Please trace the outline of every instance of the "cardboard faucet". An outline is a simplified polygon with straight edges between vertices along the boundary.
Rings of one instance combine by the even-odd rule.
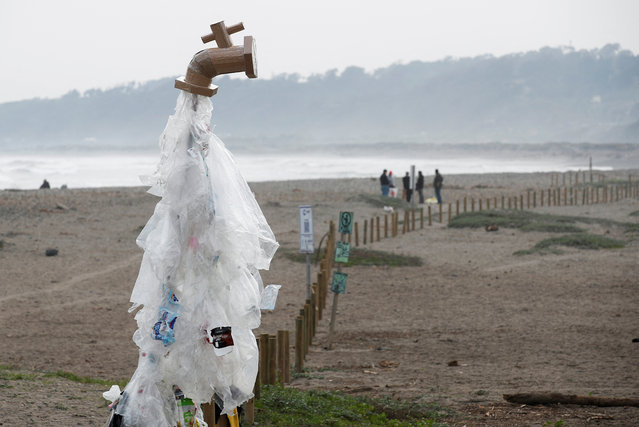
[[[201,37],[204,44],[215,40],[218,47],[205,49],[196,53],[187,68],[186,76],[176,79],[174,87],[190,93],[211,97],[217,93],[217,86],[211,84],[212,78],[218,75],[239,72],[245,72],[249,78],[257,78],[257,63],[255,53],[255,41],[252,36],[245,36],[243,46],[234,46],[230,38],[231,34],[244,30],[242,22],[227,28],[223,21],[210,25],[211,33]]]

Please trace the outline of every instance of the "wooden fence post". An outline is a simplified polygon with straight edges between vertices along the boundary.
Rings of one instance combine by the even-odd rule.
[[[467,198],[468,197],[464,196],[463,208],[463,212],[466,213],[467,211]]]
[[[394,211],[391,215],[391,235],[392,237],[396,237],[396,214]]]
[[[268,334],[261,334],[259,337],[259,341],[258,345],[259,351],[259,366],[258,371],[260,380],[260,384],[269,384],[269,376],[268,367],[269,355]]]
[[[277,333],[277,369],[276,382],[283,385],[285,381],[284,380],[285,359],[284,352],[285,354],[284,343],[284,330],[278,330]]]
[[[460,202],[458,198],[456,201],[456,216],[459,216],[460,211],[459,207],[460,209]]]
[[[276,366],[277,358],[277,339],[275,335],[268,335],[268,345],[269,349],[268,353],[269,357],[268,362],[268,372],[269,380],[268,384],[272,385],[276,383],[277,371],[277,364]]]
[[[384,216],[384,238],[388,238],[388,216],[386,213]]]
[[[363,244],[364,246],[367,242],[367,222],[368,222],[365,218],[363,228]]]
[[[428,225],[431,226],[432,226],[432,212],[431,205],[429,205],[428,208]]]
[[[420,228],[423,229],[424,227],[424,209],[422,206],[420,209]]]
[[[483,209],[483,205],[482,200],[484,199],[480,198],[479,199],[479,203],[478,210],[481,212]]]
[[[410,213],[411,215],[412,231],[415,231],[415,209],[411,209]]]
[[[410,231],[410,215],[408,210],[406,210],[404,211],[403,230],[403,234],[404,234]]]
[[[448,208],[448,223],[452,222],[451,221],[452,209],[452,205],[453,204],[449,203]]]
[[[304,328],[303,323],[303,316],[297,316],[295,323],[296,327],[295,344],[295,354],[296,360],[295,364],[297,373],[301,373],[303,369],[304,361],[303,343],[304,341],[303,332]]]
[[[310,302],[307,301],[304,305],[303,312],[304,312],[305,332],[305,339],[306,337],[305,346],[305,356],[310,352],[310,348],[312,341],[313,337],[312,332],[312,323],[310,306]]]
[[[442,205],[443,204],[439,203],[439,221],[440,223],[444,222],[442,220],[443,217],[442,216]]]
[[[311,304],[313,326],[312,328],[313,336],[315,336],[319,322],[319,312],[318,307],[319,303],[318,302],[319,300],[318,289],[317,285],[312,285]]]
[[[371,217],[370,226],[370,243],[372,244],[374,241],[374,227],[375,223],[374,221],[374,217]]]
[[[358,223],[356,222],[355,221],[354,226],[355,242],[355,246],[358,247],[359,245],[359,238],[358,227]]]
[[[277,335],[278,361],[278,381],[282,384],[286,384],[290,382],[290,371],[289,348],[289,330],[278,330]]]

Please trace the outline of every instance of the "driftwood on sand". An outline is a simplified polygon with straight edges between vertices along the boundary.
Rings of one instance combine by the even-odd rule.
[[[587,405],[604,407],[619,406],[628,406],[639,407],[639,398],[615,398],[588,396],[570,395],[554,392],[534,392],[532,393],[504,394],[503,397],[507,402],[533,405],[556,404],[566,404]]]

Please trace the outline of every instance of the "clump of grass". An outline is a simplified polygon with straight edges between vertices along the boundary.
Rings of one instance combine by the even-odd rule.
[[[530,249],[528,249],[515,251],[512,255],[519,256],[537,254],[545,255],[552,254],[559,255],[565,253],[562,250],[552,247],[544,249],[539,249],[534,247]]]
[[[76,375],[69,372],[59,370],[55,372],[49,372],[25,373],[16,368],[5,365],[0,365],[0,380],[10,381],[27,380],[40,380],[44,378],[59,378],[85,384],[96,384],[108,386],[116,384],[123,388],[125,387],[128,381],[126,380],[115,381]]]
[[[625,247],[625,243],[621,241],[603,236],[594,235],[585,233],[579,233],[570,235],[553,237],[543,240],[536,244],[535,247],[542,249],[552,246],[563,245],[561,246],[575,247],[581,249],[590,249],[594,250],[601,249],[606,249],[621,248]]]
[[[290,248],[280,247],[276,253],[277,255],[281,255],[287,258],[292,261],[302,263],[306,263],[306,253],[301,253],[296,250]],[[322,254],[319,253],[319,249],[315,248],[313,253],[309,255],[311,255],[311,260],[314,260],[320,257]]]
[[[639,210],[635,211],[634,211],[629,214],[629,216],[639,216]]]
[[[261,387],[261,398],[256,401],[255,422],[261,425],[284,426],[350,426],[354,425],[387,426],[442,425],[437,423],[444,418],[454,416],[451,410],[414,403],[392,401],[392,399],[374,399],[347,395],[340,392],[333,392],[312,390],[304,391],[278,386],[270,386],[266,385]]]
[[[351,246],[349,257],[349,262],[342,264],[346,267],[359,265],[372,266],[389,266],[393,267],[402,266],[420,266],[424,263],[421,258],[416,256],[411,256],[396,254],[389,252],[355,247]],[[292,250],[280,249],[280,253],[295,262],[306,263],[306,254],[296,252]],[[313,257],[313,260],[317,254],[317,248]]]
[[[549,253],[563,253],[555,247],[560,246],[574,247],[580,249],[592,249],[590,250],[604,249],[623,248],[626,244],[622,241],[602,236],[583,233],[577,233],[568,235],[552,237],[538,242],[532,249],[517,251],[513,255],[524,255],[536,253],[540,253],[544,254]]]
[[[556,223],[552,223],[535,222],[525,225],[520,228],[523,232],[524,231],[550,232],[555,233],[575,233],[586,232],[583,228],[568,224]]]
[[[0,380],[10,381],[27,380],[31,380],[35,379],[38,375],[28,373],[16,372],[16,370],[6,365],[0,365]]]
[[[122,388],[126,385],[128,381],[126,380],[115,381],[89,377],[85,376],[79,376],[75,374],[68,372],[59,370],[54,372],[48,372],[44,374],[44,377],[51,378],[60,378],[84,384],[96,384],[108,386],[113,385],[118,385]]]
[[[639,223],[628,223],[630,224],[626,224],[626,233],[639,233]]]
[[[315,379],[322,379],[325,377],[323,376],[318,374],[314,374],[312,369],[311,369],[304,367],[303,369],[302,367],[302,372],[297,372],[296,370],[292,369],[291,370],[291,376],[294,380],[296,378]]]
[[[351,248],[348,262],[343,265],[347,267],[350,266],[362,265],[369,266],[389,266],[393,267],[404,266],[420,266],[424,263],[421,258],[416,256],[411,256],[396,254],[390,252],[360,248]]]
[[[494,224],[502,228],[510,228],[519,229],[523,231],[540,231],[570,233],[577,233],[585,231],[574,224],[578,223],[591,224],[595,223],[607,226],[626,226],[627,224],[605,219],[597,218],[591,218],[572,216],[564,216],[548,214],[541,214],[529,211],[513,210],[494,210],[490,211],[467,212],[453,218],[448,226],[452,228],[483,228],[488,225]]]
[[[500,210],[492,211],[468,212],[459,215],[451,219],[448,227],[453,228],[483,228],[488,225],[494,224],[503,228],[520,228],[532,222],[531,217],[525,212],[513,210],[512,211]]]

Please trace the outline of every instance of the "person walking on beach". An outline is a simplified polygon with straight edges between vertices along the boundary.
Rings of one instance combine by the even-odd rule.
[[[48,179],[44,179],[43,183],[41,184],[40,189],[50,189],[50,183],[46,180]]]
[[[435,194],[437,201],[438,205],[442,203],[441,194],[441,190],[443,182],[443,177],[439,172],[437,168],[435,171],[435,175],[433,183],[433,186],[435,190]]]
[[[412,191],[410,187],[410,176],[408,171],[402,179],[405,196],[406,201],[409,202],[411,201]]]
[[[380,177],[381,192],[383,196],[388,196],[389,190],[389,180],[387,175],[387,171],[388,170],[384,169],[382,174]]]
[[[422,204],[424,203],[423,191],[424,183],[424,176],[422,175],[422,171],[418,171],[418,177],[416,183],[415,188],[419,197],[419,203]]]

